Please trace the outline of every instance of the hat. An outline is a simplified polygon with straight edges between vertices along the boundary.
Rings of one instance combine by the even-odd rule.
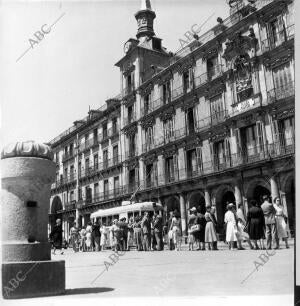
[[[227,206],[227,209],[230,209],[234,207],[234,204],[233,203],[229,203]]]
[[[189,210],[192,212],[194,212],[198,210],[194,207],[193,207]]]

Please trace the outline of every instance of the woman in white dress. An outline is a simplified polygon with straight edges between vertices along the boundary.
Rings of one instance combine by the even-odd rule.
[[[91,251],[92,249],[92,227],[91,222],[89,222],[86,228],[86,245],[87,251]]]
[[[181,250],[181,220],[178,214],[174,214],[176,215],[172,218],[170,229],[173,233],[172,239],[173,239],[174,244],[177,251]]]
[[[274,207],[276,211],[275,219],[276,223],[278,238],[281,239],[281,238],[285,241],[286,247],[287,248],[289,248],[288,241],[288,236],[287,227],[286,220],[285,222],[286,217],[284,213],[284,209],[283,205],[282,205],[279,197],[275,197],[274,202]]]
[[[226,241],[228,242],[229,246],[229,250],[233,250],[234,248],[234,242],[238,241],[237,240],[237,235],[236,237],[237,229],[235,214],[233,212],[234,204],[230,203],[229,205],[228,203],[227,209],[228,209],[224,217],[224,221],[226,224]]]
[[[101,223],[100,231],[101,235],[100,242],[101,251],[104,251],[106,246],[107,235],[107,231],[106,227],[102,224]]]

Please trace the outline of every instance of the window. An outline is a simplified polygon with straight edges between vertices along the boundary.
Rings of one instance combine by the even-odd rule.
[[[73,189],[70,193],[70,201],[71,203],[75,201],[74,193]]]
[[[288,118],[281,121],[279,126],[280,126],[281,140],[281,144],[285,146],[288,146],[293,145],[294,141],[294,118]]]
[[[118,150],[118,145],[117,145],[113,147],[113,161],[114,165],[118,163],[119,162],[118,157],[119,157]]]
[[[223,140],[214,144],[215,148],[215,166],[220,167],[218,166],[222,166],[225,162],[226,160],[225,149],[225,144],[224,140]]]
[[[72,181],[75,177],[74,176],[74,165],[71,165],[70,168],[70,178]]]
[[[98,170],[99,167],[98,162],[98,154],[95,154],[94,157],[94,169],[97,170]]]
[[[197,172],[197,158],[196,149],[194,149],[187,152],[187,159],[188,175],[191,176],[195,175]]]
[[[108,198],[109,194],[109,182],[106,178],[106,180],[104,180],[104,197],[105,199]]]
[[[165,140],[168,141],[173,141],[174,137],[174,119],[172,119],[174,118],[170,119],[164,122],[164,132]]]
[[[74,143],[70,144],[69,149],[69,155],[72,156],[73,156],[73,144]]]
[[[81,176],[81,172],[82,168],[81,161],[79,161],[78,164],[78,172],[80,178]]]
[[[78,200],[82,200],[82,188],[78,188]]]
[[[167,182],[171,182],[175,180],[175,173],[174,164],[174,160],[173,156],[166,159],[166,178]]]
[[[108,150],[103,150],[103,167],[105,170],[108,166]]]
[[[135,190],[136,177],[135,174],[135,169],[133,169],[129,171],[129,192],[134,192]]]
[[[68,177],[68,168],[65,168],[64,171],[64,178],[67,179]]]
[[[103,133],[102,131],[103,137],[103,139],[106,139],[108,137],[107,128],[107,123],[105,123],[102,125]]]
[[[148,112],[152,111],[150,109],[150,94],[148,94],[144,96],[144,113],[145,115],[149,113]]]
[[[216,55],[215,57],[209,58],[207,61],[207,73],[209,78],[212,79],[219,75],[220,71],[220,67],[218,63],[218,58]]]
[[[136,138],[135,134],[131,135],[129,137],[129,156],[127,157],[134,157],[136,155],[136,151],[135,136]]]
[[[166,81],[166,83],[162,85],[163,97],[163,103],[166,104],[170,102],[171,96],[171,85],[169,80],[167,83]]]
[[[193,108],[189,108],[186,113],[187,121],[187,123],[188,133],[191,134],[195,132],[195,125],[194,114],[194,110]]]
[[[59,163],[59,154],[57,151],[55,154],[55,159],[56,163]]]
[[[119,176],[115,177],[114,178],[114,192],[116,195],[120,194],[119,178]]]
[[[225,114],[223,105],[222,94],[220,94],[210,99],[211,112],[212,122],[214,124],[216,124],[223,121],[225,118]]]
[[[118,133],[117,120],[117,118],[114,118],[112,121],[112,127],[113,135]]]
[[[273,77],[274,85],[275,95],[277,99],[280,99],[288,97],[292,95],[294,95],[294,88],[292,75],[290,65],[290,63],[286,63],[284,64],[279,66],[273,69]]]
[[[154,142],[153,133],[153,127],[148,127],[147,129],[146,127],[145,133],[146,149],[147,150],[151,150],[153,147]]]
[[[128,108],[128,124],[132,122],[133,120],[133,108],[134,107],[130,106]]]
[[[86,186],[85,189],[86,197],[86,201],[87,203],[91,203],[92,201],[92,189],[88,186]]]
[[[94,197],[96,200],[99,196],[99,183],[95,183],[94,186]]]
[[[93,132],[93,141],[95,145],[97,143],[98,135],[98,129],[94,129]]]
[[[153,164],[148,164],[150,165],[146,165],[146,187],[148,187],[148,188],[153,186],[154,180],[154,171]]]
[[[183,87],[184,93],[185,93],[189,92],[192,88],[193,84],[193,77],[192,68],[189,69],[189,70],[183,73]]]
[[[271,49],[277,46],[286,40],[286,32],[284,22],[282,16],[278,16],[278,17],[270,22],[268,27],[269,31],[269,39],[270,47]]]
[[[89,158],[86,158],[85,161],[85,173],[88,174],[89,170]]]

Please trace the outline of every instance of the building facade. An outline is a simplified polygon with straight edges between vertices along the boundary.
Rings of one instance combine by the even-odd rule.
[[[188,209],[194,206],[204,212],[207,205],[215,205],[217,221],[222,225],[227,203],[242,204],[247,213],[249,199],[261,200],[262,195],[279,196],[284,204],[291,232],[293,233],[295,216],[294,163],[294,113],[295,105],[294,82],[294,1],[287,0],[248,1],[244,0],[228,1],[230,13],[227,19],[218,18],[215,26],[200,37],[195,33],[193,42],[175,54],[167,51],[162,45],[162,40],[155,35],[153,21],[156,17],[149,1],[142,1],[142,7],[135,15],[138,25],[136,39],[131,38],[124,45],[125,56],[116,63],[121,75],[120,96],[107,101],[105,110],[91,111],[88,117],[75,123],[71,130],[50,143],[59,161],[56,181],[53,185],[49,216],[52,221],[60,215],[66,227],[75,220],[82,224],[88,220],[91,213],[99,209],[120,205],[122,200],[133,199],[137,201],[151,200],[163,203],[166,218],[170,211],[177,209],[181,215],[183,232],[187,229]]]

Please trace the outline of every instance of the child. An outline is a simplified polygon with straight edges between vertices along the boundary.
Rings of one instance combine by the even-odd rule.
[[[193,250],[194,242],[195,242],[194,239],[194,235],[192,234],[190,228],[188,231],[188,237],[189,251],[192,250]]]

